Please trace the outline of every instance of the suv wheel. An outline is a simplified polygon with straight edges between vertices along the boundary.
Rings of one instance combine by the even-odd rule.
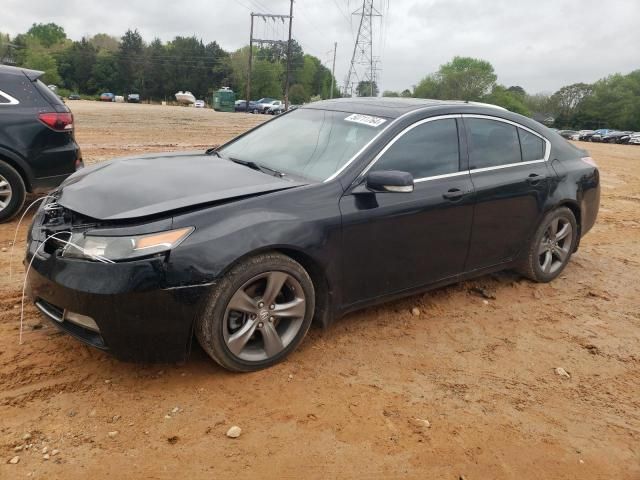
[[[519,270],[524,276],[534,281],[545,283],[555,279],[562,272],[569,260],[575,248],[579,233],[577,223],[573,213],[568,207],[561,207],[547,214],[538,228],[534,236]]]
[[[9,220],[17,214],[24,204],[26,196],[26,190],[24,182],[22,178],[14,168],[0,160],[0,222],[4,222]]]
[[[214,288],[201,316],[196,321],[195,333],[202,347],[217,363],[229,370],[243,372],[256,371],[273,365],[281,361],[299,345],[309,329],[315,309],[315,295],[312,281],[302,266],[289,257],[278,253],[265,253],[250,258],[233,267]]]

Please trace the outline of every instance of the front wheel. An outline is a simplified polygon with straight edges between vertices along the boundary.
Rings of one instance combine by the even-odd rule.
[[[561,207],[547,214],[538,228],[529,246],[525,256],[518,270],[525,276],[534,281],[544,283],[549,282],[559,276],[566,266],[575,248],[579,233],[577,223],[573,213],[568,207]]]
[[[215,285],[202,315],[196,322],[195,332],[201,346],[215,361],[225,368],[233,371],[244,372],[254,371],[269,367],[281,361],[299,345],[309,329],[315,309],[315,295],[312,281],[302,266],[287,256],[277,253],[266,253],[249,258],[234,267]]]

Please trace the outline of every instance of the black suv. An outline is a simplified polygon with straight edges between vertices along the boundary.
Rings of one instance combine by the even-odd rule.
[[[56,187],[67,177],[83,165],[80,149],[74,139],[74,126],[72,114],[56,94],[39,80],[44,72],[0,65],[0,222],[6,221],[13,217],[24,204],[26,193],[44,193]]]

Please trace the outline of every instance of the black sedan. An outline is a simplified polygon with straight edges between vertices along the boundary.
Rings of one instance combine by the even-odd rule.
[[[411,99],[340,99],[313,103],[280,116],[208,152],[156,154],[101,163],[71,176],[37,212],[30,231],[26,261],[32,267],[28,277],[34,304],[59,327],[83,341],[126,359],[164,360],[185,358],[195,336],[207,353],[222,366],[235,371],[253,371],[283,360],[302,340],[313,321],[324,326],[349,311],[498,270],[515,268],[534,281],[549,282],[560,274],[597,217],[600,193],[598,168],[588,155],[539,123],[497,107]]]

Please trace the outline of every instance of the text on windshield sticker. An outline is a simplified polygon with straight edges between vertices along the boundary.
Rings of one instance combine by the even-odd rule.
[[[368,115],[358,114],[353,114],[345,118],[345,121],[353,122],[373,127],[377,127],[381,125],[387,121],[382,118]]]

